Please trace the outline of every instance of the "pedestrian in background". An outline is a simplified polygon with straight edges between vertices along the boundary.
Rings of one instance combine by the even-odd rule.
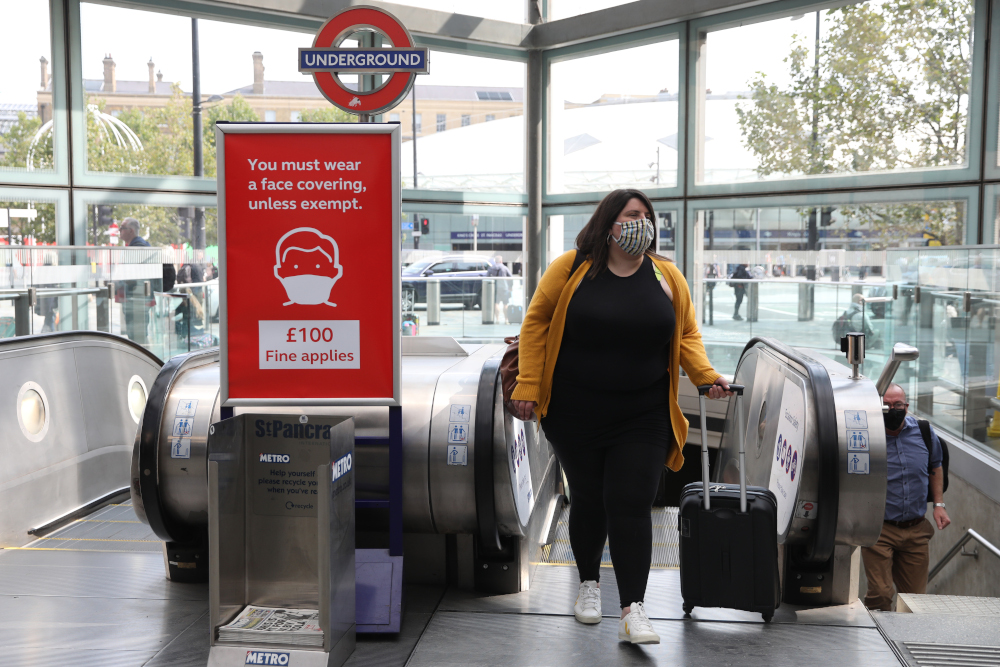
[[[891,611],[894,594],[893,587],[900,593],[926,593],[929,563],[929,542],[934,534],[934,527],[925,517],[929,497],[934,501],[933,518],[939,531],[951,524],[943,500],[943,476],[941,443],[928,422],[923,422],[925,433],[917,419],[907,414],[908,404],[904,390],[897,384],[891,384],[883,397],[883,403],[890,408],[884,415],[886,439],[887,477],[885,519],[879,539],[875,546],[863,548],[862,553],[868,585],[865,604],[870,610]]]
[[[505,324],[509,324],[506,311],[506,307],[511,295],[512,287],[510,279],[512,275],[503,262],[502,255],[498,255],[494,258],[494,262],[486,272],[489,277],[499,278],[495,282],[495,296],[494,321],[499,323],[502,319]]]
[[[732,320],[742,321],[743,317],[738,313],[747,290],[747,283],[739,282],[730,282],[728,285],[734,289],[735,297],[735,305],[734,312]],[[745,264],[739,264],[729,277],[733,281],[751,280],[752,278]]]
[[[651,509],[665,465],[675,471],[681,469],[688,427],[678,402],[679,369],[683,367],[694,385],[711,384],[710,398],[727,396],[728,384],[712,367],[705,353],[686,279],[671,261],[648,250],[655,230],[653,206],[644,192],[618,189],[605,197],[576,239],[577,250],[562,254],[544,272],[526,313],[519,340],[519,373],[511,401],[521,420],[536,414],[569,482],[572,500],[569,522],[570,540],[581,580],[574,609],[577,621],[593,624],[601,622],[600,566],[605,542],[609,541],[621,606],[618,639],[634,643],[659,643],[659,638],[645,613],[644,600],[652,553]]]

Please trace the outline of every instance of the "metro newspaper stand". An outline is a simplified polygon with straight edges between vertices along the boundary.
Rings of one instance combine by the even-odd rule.
[[[399,236],[401,201],[399,160],[401,137],[399,124],[217,123],[218,154],[220,305],[221,417],[209,442],[211,484],[210,523],[211,666],[240,664],[341,665],[353,649],[355,632],[399,632],[402,586],[402,449]],[[317,609],[326,635],[323,650],[224,644],[218,634],[246,605]],[[344,471],[344,456],[353,462],[353,447],[389,446],[390,480],[388,498],[354,501],[353,470]],[[309,415],[309,406],[385,406],[389,411],[389,437],[354,438],[353,420]],[[389,509],[389,549],[354,550],[354,514],[343,509],[348,496],[352,507]],[[331,424],[330,447],[308,447],[309,426]],[[295,414],[232,414],[235,409],[292,410]],[[275,653],[262,658],[251,649]]]

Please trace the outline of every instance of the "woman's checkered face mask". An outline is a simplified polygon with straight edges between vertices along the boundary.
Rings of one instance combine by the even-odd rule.
[[[609,240],[614,240],[623,251],[632,256],[642,255],[650,246],[654,238],[655,227],[650,219],[642,218],[636,220],[622,221],[613,224],[621,226],[621,234],[616,238],[609,233]]]

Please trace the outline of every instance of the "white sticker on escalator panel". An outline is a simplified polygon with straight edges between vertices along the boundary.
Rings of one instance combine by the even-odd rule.
[[[816,516],[818,503],[811,501],[799,500],[796,505],[795,517],[805,519],[814,519]]]
[[[863,410],[844,410],[845,424],[848,429],[868,429],[867,418],[867,412]]]
[[[193,419],[188,417],[181,417],[176,419],[175,417],[171,435],[175,437],[189,437],[192,435],[193,425]]]
[[[467,444],[469,439],[469,426],[461,423],[450,423],[448,427],[448,444]]]
[[[180,459],[190,459],[191,442],[191,438],[172,438],[171,441],[170,454],[171,458]]]
[[[519,519],[522,525],[527,525],[534,503],[528,453],[528,442],[523,423],[515,418],[512,422],[513,430],[513,438],[509,445],[508,458],[510,476],[515,503]]]
[[[460,405],[452,404],[450,407],[450,411],[449,422],[463,422],[467,423],[470,421],[471,405]]]
[[[870,474],[869,461],[870,453],[849,452],[848,457],[847,470],[849,474],[855,474],[866,475]]]
[[[777,414],[778,424],[769,484],[769,489],[774,493],[777,503],[777,532],[782,535],[787,528],[795,511],[798,489],[804,464],[805,405],[802,388],[785,377],[779,412]]]
[[[847,439],[847,450],[850,452],[870,452],[869,434],[867,430],[862,430],[848,429],[846,433]]]
[[[464,466],[468,466],[468,446],[464,445],[447,445],[447,465]]]
[[[198,403],[198,399],[182,399],[178,402],[175,415],[178,417],[193,417],[195,416]]]

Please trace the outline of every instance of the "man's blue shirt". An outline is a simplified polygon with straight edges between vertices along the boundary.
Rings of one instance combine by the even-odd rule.
[[[893,521],[908,521],[926,515],[927,506],[929,469],[934,470],[942,465],[942,451],[938,437],[931,428],[931,441],[933,450],[929,456],[916,418],[908,414],[905,418],[903,427],[897,436],[886,434],[887,452],[887,485],[885,519]]]

